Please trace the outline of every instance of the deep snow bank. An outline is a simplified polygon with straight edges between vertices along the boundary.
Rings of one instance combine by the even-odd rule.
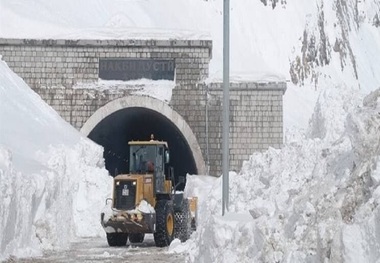
[[[320,95],[306,138],[289,143],[280,150],[273,149],[252,155],[249,161],[245,162],[240,174],[230,176],[230,213],[225,217],[221,217],[221,180],[216,181],[202,208],[202,220],[198,230],[185,245],[190,251],[189,261],[194,262],[379,262],[380,254],[380,206],[380,158],[380,90],[376,90],[363,99],[361,93],[343,86],[327,90]]]
[[[69,241],[76,237],[100,235],[103,231],[98,221],[100,210],[104,204],[104,200],[109,194],[110,180],[104,166],[101,148],[82,136],[66,122],[62,120],[54,110],[46,104],[15,74],[0,59],[0,201],[0,261],[12,255],[17,257],[22,256],[38,255],[42,248],[53,249],[59,249],[67,247]]]

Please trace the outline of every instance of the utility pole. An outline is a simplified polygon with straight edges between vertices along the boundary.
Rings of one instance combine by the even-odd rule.
[[[229,25],[230,10],[229,5],[229,0],[224,0],[223,13],[223,114],[222,151],[223,149],[222,158],[223,176],[222,199],[222,215],[224,216],[226,209],[228,212],[229,200],[229,100],[230,102],[229,95],[229,47],[230,49],[229,42],[230,38]]]

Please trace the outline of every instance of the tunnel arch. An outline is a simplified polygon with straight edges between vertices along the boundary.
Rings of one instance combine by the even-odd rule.
[[[127,142],[130,140],[148,140],[151,133],[155,134],[155,139],[168,141],[169,147],[171,151],[173,165],[177,175],[182,175],[186,172],[190,173],[205,174],[205,165],[200,147],[194,134],[189,126],[181,116],[164,102],[147,96],[136,96],[134,95],[113,100],[97,110],[86,122],[81,129],[82,133],[105,148],[106,167],[112,175],[114,175],[113,166],[122,167],[116,162],[122,163],[128,152],[120,152],[120,147],[127,148]],[[123,172],[124,168],[117,172]],[[117,157],[107,157],[110,155]]]

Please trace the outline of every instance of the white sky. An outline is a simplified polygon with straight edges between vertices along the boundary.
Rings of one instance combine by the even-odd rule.
[[[359,27],[347,35],[357,66],[358,80],[355,76],[351,59],[345,59],[343,71],[340,56],[330,48],[331,60],[328,66],[314,68],[319,78],[316,86],[307,79],[302,89],[288,82],[288,89],[284,97],[285,144],[281,150],[270,149],[266,152],[253,154],[243,165],[241,172],[230,175],[230,215],[221,218],[220,179],[203,176],[188,176],[186,193],[198,195],[201,203],[198,230],[186,244],[173,243],[168,252],[189,251],[189,262],[313,262],[379,262],[380,228],[380,194],[379,149],[380,105],[378,89],[363,106],[363,96],[380,87],[380,62],[377,58],[380,53],[380,30],[372,25],[373,16],[380,13],[379,0],[357,2],[349,0],[348,14],[353,14],[352,6],[358,5]],[[99,212],[110,192],[110,182],[102,160],[102,150],[74,130],[35,94],[1,60],[0,65],[0,201],[0,261],[12,254],[18,256],[39,255],[44,248],[65,248],[72,239],[104,234],[98,223]],[[222,64],[222,1],[182,0],[173,1],[103,0],[86,1],[34,0],[0,0],[0,37],[26,38],[156,38],[213,39],[213,57],[210,67],[210,80],[220,79]],[[258,0],[231,1],[231,79],[265,81],[276,79],[290,80],[289,67],[294,58],[301,55],[303,33],[313,34],[319,43],[318,20],[323,3],[325,33],[332,47],[342,30],[337,23],[335,1],[316,1],[311,4],[301,0],[295,0],[275,8],[266,7]],[[170,100],[172,83],[161,84],[167,91],[154,96],[165,101]],[[101,87],[109,88],[113,83],[99,83]],[[353,16],[348,16],[349,23],[354,28]]]

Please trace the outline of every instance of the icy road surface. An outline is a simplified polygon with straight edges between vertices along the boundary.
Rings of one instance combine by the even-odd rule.
[[[161,263],[172,263],[185,262],[185,255],[179,254],[168,253],[168,248],[157,248],[154,243],[153,234],[145,235],[145,239],[143,243],[138,243],[131,246],[128,240],[127,246],[121,247],[109,247],[105,238],[103,239],[99,238],[93,239],[83,239],[71,244],[71,250],[59,252],[48,252],[43,257],[24,259],[11,259],[6,262],[21,262],[23,263],[48,262],[105,262],[109,263],[113,262],[118,263],[127,262],[152,263],[150,262]]]

